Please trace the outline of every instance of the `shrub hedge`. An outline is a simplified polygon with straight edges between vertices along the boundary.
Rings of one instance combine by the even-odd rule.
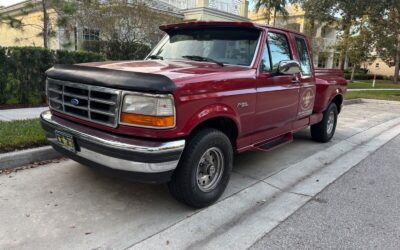
[[[355,73],[354,78],[354,80],[372,80],[374,77],[375,76],[371,74]],[[377,75],[376,78],[378,80],[392,80],[393,78],[394,77],[379,75]],[[345,73],[345,79],[351,80],[351,73]]]
[[[112,60],[142,60],[150,53],[151,49],[148,45],[140,43],[132,42],[108,41],[83,41],[82,46],[83,50],[90,51],[98,53],[102,53],[106,55],[107,59]]]
[[[0,104],[26,104],[31,105],[40,104],[45,102],[45,71],[50,68],[55,64],[71,64],[98,61],[102,61],[106,59],[104,55],[98,53],[77,51],[48,50],[43,48],[33,47],[0,47]]]

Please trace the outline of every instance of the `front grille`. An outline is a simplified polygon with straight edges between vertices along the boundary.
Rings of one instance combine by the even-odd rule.
[[[112,127],[116,127],[118,123],[119,111],[119,107],[121,92],[122,91],[113,89],[65,81],[48,78],[47,81],[47,93],[49,106],[56,111],[70,115],[78,118]]]

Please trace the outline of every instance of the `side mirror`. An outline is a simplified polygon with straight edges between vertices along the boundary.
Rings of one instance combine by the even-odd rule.
[[[301,68],[299,62],[292,60],[282,60],[284,61],[280,61],[278,65],[277,73],[281,75],[292,75],[301,73]]]

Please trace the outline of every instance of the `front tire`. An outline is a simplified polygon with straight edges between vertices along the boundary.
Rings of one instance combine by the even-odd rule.
[[[168,184],[169,189],[172,195],[178,200],[192,207],[197,208],[205,207],[215,202],[223,193],[229,181],[233,163],[233,152],[232,145],[229,139],[225,134],[218,130],[210,128],[206,128],[197,132],[190,137],[181,158],[177,168],[174,173],[171,180]]]
[[[320,122],[316,124],[311,126],[311,134],[312,138],[316,141],[325,143],[330,141],[334,134],[336,129],[337,122],[338,116],[338,112],[337,107],[335,103],[331,103],[328,107],[323,113],[323,118]]]

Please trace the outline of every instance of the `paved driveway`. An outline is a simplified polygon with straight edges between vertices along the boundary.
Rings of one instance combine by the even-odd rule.
[[[312,172],[306,176],[299,176],[314,166],[335,164],[334,159],[328,160],[333,152],[344,154],[354,149],[360,149],[365,154],[377,149],[386,137],[374,139],[379,133],[400,124],[400,105],[368,102],[346,106],[341,116],[336,135],[331,143],[321,144],[311,141],[308,129],[297,133],[295,137],[295,142],[268,153],[258,152],[248,152],[236,157],[231,181],[224,195],[217,204],[203,210],[193,210],[175,201],[169,194],[165,185],[148,185],[133,183],[100,175],[70,160],[66,160],[32,169],[21,171],[8,175],[0,175],[0,249],[122,249],[131,248],[141,249],[167,247],[171,249],[190,248],[232,248],[241,249],[251,245],[260,237],[295,211],[313,196],[307,189],[290,190],[298,182],[313,176],[316,171]],[[285,181],[294,181],[289,186],[285,186]],[[321,177],[317,184],[321,184],[325,178]],[[364,146],[368,136],[370,143]],[[343,160],[343,166],[350,160]]]

